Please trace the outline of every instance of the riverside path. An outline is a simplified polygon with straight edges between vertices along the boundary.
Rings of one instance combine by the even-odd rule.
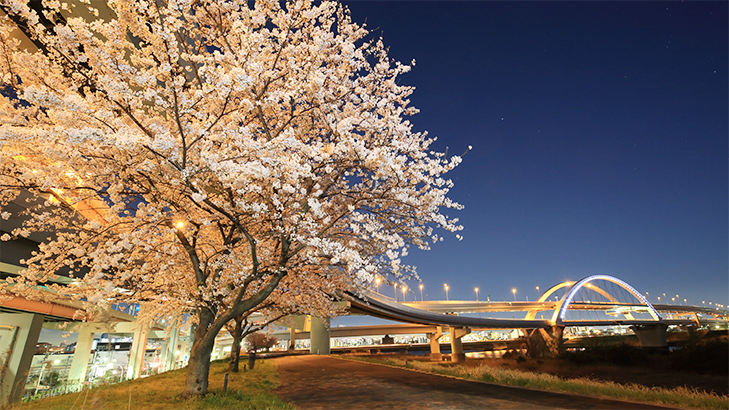
[[[408,370],[321,356],[288,356],[276,358],[281,384],[274,392],[283,399],[292,402],[300,409],[400,409],[404,410],[441,409],[645,409],[660,409],[665,407],[547,392],[458,379],[415,372]]]

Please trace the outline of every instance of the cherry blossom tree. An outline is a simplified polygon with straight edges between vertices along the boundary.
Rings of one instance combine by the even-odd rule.
[[[453,184],[444,175],[462,160],[429,150],[433,139],[414,131],[407,118],[418,111],[408,105],[412,87],[401,85],[398,78],[412,67],[390,60],[382,41],[351,20],[348,10],[335,2],[244,0],[110,0],[96,11],[94,3],[72,6],[53,0],[29,4],[24,0],[0,0],[0,66],[3,90],[0,101],[0,206],[28,191],[33,195],[23,226],[0,238],[4,241],[38,232],[53,232],[26,263],[27,269],[1,291],[42,299],[38,285],[87,302],[89,312],[120,302],[142,304],[141,322],[185,311],[194,314],[196,325],[184,396],[207,393],[210,356],[216,334],[231,320],[255,310],[271,297],[281,309],[304,309],[324,315],[333,313],[332,298],[340,289],[357,289],[370,283],[375,274],[399,278],[413,270],[400,261],[411,246],[426,249],[441,238],[439,232],[457,232],[462,228],[443,211],[461,207],[446,196]],[[78,278],[74,286],[59,288],[45,281],[65,269]],[[5,211],[2,218],[18,217]]]

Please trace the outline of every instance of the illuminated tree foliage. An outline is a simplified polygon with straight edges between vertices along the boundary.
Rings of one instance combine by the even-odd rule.
[[[0,98],[0,206],[25,191],[33,194],[24,225],[1,239],[26,236],[33,232],[55,232],[26,263],[29,268],[2,290],[39,299],[44,293],[37,289],[50,275],[70,269],[79,279],[73,287],[49,289],[89,302],[89,310],[104,308],[112,303],[143,303],[143,321],[181,312],[192,312],[197,322],[184,395],[202,395],[207,391],[210,356],[215,337],[225,324],[272,299],[281,309],[332,314],[331,298],[341,289],[358,289],[378,275],[400,277],[412,270],[400,262],[410,246],[426,249],[441,237],[435,231],[456,232],[462,228],[442,210],[461,207],[446,196],[453,183],[444,177],[461,159],[430,151],[431,139],[413,131],[405,118],[417,112],[408,105],[412,88],[398,84],[398,78],[411,67],[390,60],[381,41],[353,22],[345,8],[335,2],[210,0],[112,1],[72,7],[52,0],[32,10],[25,0],[1,0],[0,69],[4,89]],[[2,218],[18,217],[3,211]],[[32,41],[21,43],[23,33]]]

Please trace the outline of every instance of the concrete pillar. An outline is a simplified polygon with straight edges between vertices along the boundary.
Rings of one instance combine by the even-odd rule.
[[[451,362],[461,362],[465,361],[465,354],[462,345],[461,338],[471,332],[470,328],[455,327],[451,327],[450,331],[451,335]]]
[[[38,339],[43,325],[43,316],[29,313],[14,314],[10,313],[2,313],[0,323],[0,368],[3,372],[1,382],[0,409],[10,404],[19,402],[22,397]]]
[[[438,326],[436,333],[427,333],[426,336],[428,337],[430,344],[430,361],[442,361],[442,355],[440,349],[440,340],[443,334],[442,331],[442,327]]]
[[[175,323],[170,329],[168,339],[163,343],[162,348],[162,359],[161,364],[162,368],[161,371],[168,371],[174,369],[175,362],[175,358],[179,337],[179,324]]]
[[[319,355],[330,355],[330,345],[329,318],[319,318],[311,316],[310,346],[310,352]]]
[[[645,325],[634,325],[629,328],[635,333],[639,340],[642,347],[667,347],[668,345],[666,338],[666,332],[668,325],[661,323]]]
[[[184,365],[190,356],[190,352],[192,345],[193,337],[189,335],[180,336],[179,341],[180,349],[179,347],[180,354],[176,358],[176,363],[180,361]]]
[[[95,332],[95,328],[85,327],[78,329],[78,337],[70,369],[68,375],[68,380],[69,390],[73,391],[80,388],[85,380],[90,355],[92,349]]]
[[[546,345],[548,352],[548,356],[552,357],[556,357],[564,351],[564,347],[563,334],[565,326],[553,326],[549,329],[539,329],[539,332]]]
[[[293,324],[289,329],[290,335],[288,350],[290,351],[294,351],[295,349],[296,335],[296,328]]]
[[[149,330],[148,326],[141,326],[140,324],[134,332],[133,340],[129,355],[129,362],[127,372],[127,379],[135,379],[140,376],[143,364]]]

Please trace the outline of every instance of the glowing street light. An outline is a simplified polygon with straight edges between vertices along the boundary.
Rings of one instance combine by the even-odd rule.
[[[395,283],[394,285],[393,283],[394,292],[396,301],[398,301],[397,287],[397,283]]]
[[[540,290],[540,287],[538,286],[536,286],[537,293],[538,295],[538,299],[541,295]]]
[[[379,292],[379,285],[381,281],[381,280],[378,276],[375,280],[376,284],[376,290],[378,294]]]
[[[444,287],[446,295],[446,299],[447,301],[449,300],[448,293],[449,288],[447,284],[444,284]]]
[[[182,229],[185,225],[185,223],[181,221],[179,221],[176,223],[176,227],[179,229]]]
[[[516,300],[515,294],[516,292],[516,288],[512,288],[512,290],[511,290],[513,294],[514,298],[515,302]]]
[[[406,294],[407,288],[408,290],[407,286],[402,285],[404,286],[402,288],[403,298],[403,302],[405,302]]]
[[[475,287],[476,298],[477,304],[478,305],[480,305],[478,296],[479,288],[477,287]],[[480,306],[479,306],[478,313],[480,319],[481,317]]]
[[[424,285],[422,284],[420,284],[419,287],[421,295],[421,302],[423,302],[423,289]]]

